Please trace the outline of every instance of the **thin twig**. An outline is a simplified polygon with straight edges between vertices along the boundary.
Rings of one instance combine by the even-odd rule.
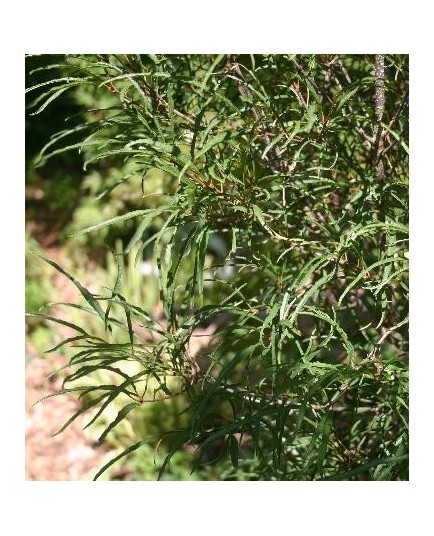
[[[403,111],[408,105],[408,99],[409,91],[407,90],[400,105],[389,122],[388,124],[388,128],[391,129],[396,121],[401,115]],[[394,140],[389,141],[391,137],[388,132],[385,138],[389,142],[388,146],[384,148],[382,152],[383,158],[389,150],[394,146]]]
[[[291,61],[296,68],[300,71],[304,78],[306,78],[310,82],[317,92],[321,97],[321,98],[325,98],[315,81],[313,77],[309,76],[309,75],[297,61],[294,57]],[[332,99],[328,96],[330,95],[326,94],[326,99],[330,102],[332,102]]]
[[[364,139],[367,144],[370,149],[375,141],[374,137],[368,135],[364,130],[360,123],[356,117],[356,113],[350,103],[347,103],[346,105],[349,111],[354,118],[355,123],[354,127],[357,133]],[[338,57],[336,62],[341,69],[348,83],[352,83],[348,73],[339,57]],[[343,91],[343,86],[335,74],[332,78],[338,86],[339,90]]]
[[[228,54],[228,58],[227,67],[228,71],[234,72],[236,76],[230,76],[237,81],[238,90],[241,95],[247,97],[253,101],[253,94],[245,80],[239,64],[236,60],[235,55]],[[267,126],[265,123],[261,114],[256,106],[252,105],[252,114],[255,120],[258,124],[262,132],[262,136],[265,143],[267,146],[272,142],[269,134],[267,131]],[[274,146],[273,151],[275,158],[273,164],[272,171],[276,173],[281,173],[287,170],[289,164],[280,158],[281,152],[277,146]],[[268,159],[268,154],[266,158]]]

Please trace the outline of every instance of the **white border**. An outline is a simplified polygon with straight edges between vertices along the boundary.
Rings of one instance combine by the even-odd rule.
[[[423,485],[432,482],[431,386],[433,376],[431,282],[433,270],[429,255],[432,247],[432,153],[432,34],[428,3],[373,1],[268,2],[240,1],[93,2],[75,1],[67,4],[56,1],[14,2],[3,8],[3,27],[10,32],[3,35],[2,76],[1,89],[3,145],[1,230],[2,234],[2,359],[7,366],[2,375],[2,451],[3,523],[12,527],[15,534],[27,529],[33,534],[73,534],[145,532],[156,529],[160,534],[210,532],[261,534],[276,530],[329,534],[335,533],[407,535],[414,525],[430,526],[428,502],[430,494]],[[399,483],[337,482],[173,483],[58,483],[24,482],[23,407],[23,366],[24,331],[22,326],[24,267],[24,163],[24,53],[47,53],[134,52],[139,50],[160,53],[230,52],[365,53],[410,53],[411,69],[411,324],[411,481]]]

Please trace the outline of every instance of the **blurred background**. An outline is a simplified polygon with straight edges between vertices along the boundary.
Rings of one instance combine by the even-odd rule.
[[[124,266],[121,291],[125,299],[159,315],[158,290],[155,267],[146,248],[136,263],[136,250],[123,255],[125,247],[135,231],[135,220],[128,220],[105,228],[98,232],[75,236],[71,234],[100,221],[137,209],[157,207],[165,202],[164,196],[146,196],[152,192],[161,192],[164,178],[157,170],[148,170],[142,192],[142,171],[130,163],[107,159],[92,165],[91,169],[83,170],[86,154],[78,151],[77,147],[44,159],[44,148],[55,135],[86,120],[91,121],[100,108],[109,107],[111,94],[96,95],[93,88],[81,87],[63,94],[38,115],[32,115],[32,110],[26,109],[26,189],[26,276],[25,287],[26,311],[40,311],[55,318],[62,317],[81,325],[92,322],[91,316],[83,317],[83,311],[65,304],[80,304],[80,297],[76,287],[64,276],[30,252],[39,253],[58,263],[92,292],[101,292],[113,286],[117,273],[114,253],[119,254]],[[149,435],[157,436],[173,427],[179,414],[186,402],[181,396],[174,402],[149,404],[117,427],[101,448],[93,448],[104,423],[82,430],[93,415],[86,411],[60,434],[52,436],[78,408],[77,397],[66,395],[50,397],[33,406],[36,401],[60,388],[69,358],[68,348],[62,347],[50,353],[44,353],[75,333],[67,326],[28,316],[26,325],[26,480],[91,480],[99,468],[129,445]],[[157,443],[150,442],[100,477],[107,480],[155,480],[169,444],[156,450]],[[26,57],[26,88],[50,79],[62,77],[62,54]],[[190,463],[194,453],[186,451],[175,454],[164,480],[214,479],[224,473],[224,466],[205,467],[190,475]],[[27,106],[47,88],[43,86],[27,95]],[[101,328],[96,321],[90,328],[96,335]],[[93,379],[96,383],[105,381],[99,372]],[[106,425],[115,417],[108,411]],[[54,64],[48,71],[40,68]],[[217,249],[222,245],[216,242],[213,247]],[[108,204],[106,194],[111,196]],[[77,142],[81,139],[77,131]]]

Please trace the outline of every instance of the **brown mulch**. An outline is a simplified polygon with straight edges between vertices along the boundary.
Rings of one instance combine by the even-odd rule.
[[[25,443],[26,447],[25,464],[25,479],[35,481],[67,481],[92,480],[96,473],[108,459],[106,450],[93,448],[91,436],[82,430],[90,418],[89,414],[81,415],[59,435],[54,435],[79,407],[78,397],[71,395],[61,395],[52,397],[31,406],[43,397],[60,389],[62,383],[60,377],[51,374],[65,364],[65,358],[57,356],[52,358],[40,356],[28,340],[26,341],[25,396]],[[58,294],[58,301],[77,302],[77,291],[73,284],[59,273],[53,273],[51,281]],[[50,258],[61,263],[59,252],[53,249],[45,253]],[[74,334],[66,328],[67,331],[62,330],[65,337]],[[52,311],[53,316],[57,316],[56,311]]]
[[[62,379],[53,373],[66,363],[66,358],[58,355],[41,356],[27,339],[26,344],[26,357],[25,380],[26,386],[25,405],[26,409],[25,428],[26,456],[25,479],[35,481],[69,481],[92,480],[97,472],[113,455],[102,448],[93,448],[91,435],[82,429],[91,418],[90,412],[82,414],[60,434],[54,435],[81,406],[75,395],[61,395],[48,398],[32,406],[36,401],[62,388]],[[62,302],[77,303],[79,293],[71,281],[54,271],[50,281],[58,297],[55,301]],[[208,343],[216,326],[210,326],[196,332],[190,343],[190,355],[194,356]],[[56,329],[61,339],[77,334],[67,327],[56,325]],[[46,256],[63,265],[61,251],[53,249],[46,251]],[[111,475],[115,479],[129,480],[129,474],[123,475],[121,468]],[[92,278],[92,270],[89,270],[89,281],[82,282],[89,288],[96,285]],[[49,313],[55,317],[61,316],[62,312],[53,308]]]
[[[104,463],[107,453],[92,447],[91,440],[82,429],[90,417],[85,418],[81,416],[60,434],[53,436],[67,420],[77,409],[79,405],[77,398],[70,395],[55,396],[31,406],[42,397],[61,388],[61,382],[60,378],[47,379],[54,369],[47,359],[35,355],[26,367],[26,416],[25,423],[26,459],[25,476],[26,480],[39,481],[65,481],[92,480],[97,471]]]

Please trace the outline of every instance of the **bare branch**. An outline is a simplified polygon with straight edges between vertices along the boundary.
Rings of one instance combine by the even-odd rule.
[[[381,125],[382,120],[385,108],[385,86],[384,82],[385,78],[384,67],[384,54],[377,54],[375,57],[375,113],[377,122],[376,133],[376,156],[375,154],[377,178],[379,181],[383,181],[385,176],[384,169],[383,153],[384,145],[384,130]]]

